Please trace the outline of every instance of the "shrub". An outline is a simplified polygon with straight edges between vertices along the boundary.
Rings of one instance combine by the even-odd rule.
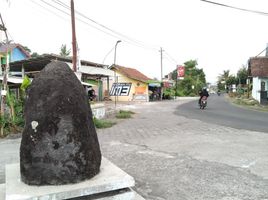
[[[135,113],[131,111],[121,110],[116,114],[116,118],[123,119],[127,118],[131,118],[131,115],[134,114],[135,114]]]
[[[95,127],[100,129],[105,128],[109,128],[116,124],[117,123],[106,120],[102,119],[98,119],[94,117],[93,120]]]

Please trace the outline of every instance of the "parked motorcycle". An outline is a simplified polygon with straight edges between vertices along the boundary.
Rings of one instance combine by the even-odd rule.
[[[205,96],[203,96],[200,103],[200,109],[204,109],[207,105],[207,97]]]

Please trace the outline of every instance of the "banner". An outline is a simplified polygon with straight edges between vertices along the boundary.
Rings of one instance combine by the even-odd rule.
[[[178,64],[177,69],[177,78],[183,78],[185,74],[185,67],[183,66],[179,66]]]
[[[110,91],[110,96],[128,96],[131,88],[131,83],[113,83],[112,87]]]

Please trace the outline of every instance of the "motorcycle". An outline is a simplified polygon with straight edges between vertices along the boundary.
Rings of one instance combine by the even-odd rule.
[[[205,96],[203,96],[200,103],[200,109],[204,109],[207,105],[207,97]]]
[[[217,93],[217,94],[219,97],[221,93],[220,92],[219,90]]]

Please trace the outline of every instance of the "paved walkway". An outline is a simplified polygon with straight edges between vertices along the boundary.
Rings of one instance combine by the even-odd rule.
[[[268,200],[268,134],[235,129],[216,125],[209,124],[196,120],[192,120],[175,114],[174,112],[183,101],[169,101],[165,102],[153,102],[141,104],[128,105],[124,105],[124,109],[129,109],[136,112],[132,119],[120,120],[116,125],[111,128],[97,130],[103,155],[135,178],[137,187],[133,188],[146,199],[153,200],[186,200],[200,199],[213,200],[217,199],[226,200],[238,200],[242,199],[255,200]],[[18,150],[20,139],[0,141],[1,160],[0,178],[3,182],[3,167],[5,163],[18,162]]]

